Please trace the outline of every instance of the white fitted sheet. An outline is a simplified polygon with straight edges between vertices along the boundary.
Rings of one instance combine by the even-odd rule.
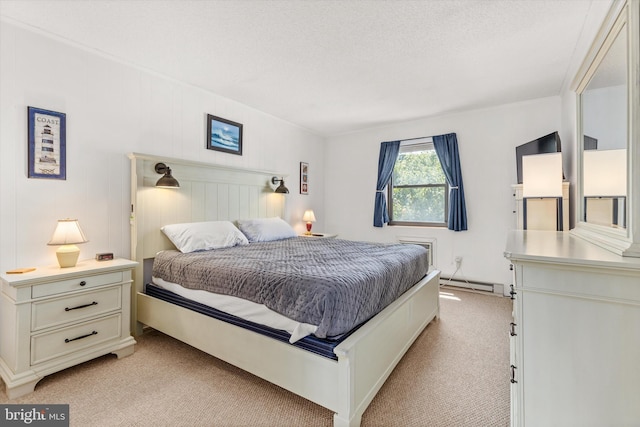
[[[152,281],[155,285],[181,296],[243,319],[249,321],[273,328],[286,331],[291,335],[289,341],[291,344],[305,337],[312,334],[317,330],[317,326],[305,323],[298,322],[280,314],[266,307],[265,305],[256,303],[236,297],[208,292],[209,291],[187,289],[178,284],[166,281],[160,278],[152,277]]]

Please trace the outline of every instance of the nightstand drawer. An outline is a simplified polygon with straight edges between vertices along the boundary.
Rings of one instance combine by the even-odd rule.
[[[120,283],[123,279],[123,272],[113,272],[104,274],[88,276],[77,278],[46,283],[47,284],[35,285],[32,288],[32,298],[35,298],[59,294],[72,291],[85,289],[98,286],[115,283]]]
[[[59,356],[79,351],[106,341],[118,339],[121,335],[121,314],[115,315],[98,319],[48,333],[34,336],[31,339],[31,366]]]
[[[84,292],[70,296],[32,303],[32,323],[31,330],[35,331],[54,326],[59,325],[108,313],[121,308],[121,287],[110,287],[110,288]]]

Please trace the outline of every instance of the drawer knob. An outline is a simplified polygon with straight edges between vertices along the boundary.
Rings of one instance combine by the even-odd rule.
[[[94,301],[91,303],[90,303],[74,307],[66,307],[65,310],[66,312],[73,310],[84,308],[96,305],[98,305],[98,302]]]
[[[99,333],[95,330],[88,334],[87,334],[74,338],[68,339],[70,338],[65,339],[65,343],[68,343],[77,340],[83,339],[97,334]]]
[[[86,281],[82,280],[84,281],[82,281],[78,284],[81,286],[85,286],[87,284]]]

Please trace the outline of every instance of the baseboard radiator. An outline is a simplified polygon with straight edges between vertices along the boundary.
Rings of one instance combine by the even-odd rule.
[[[483,291],[493,293],[497,291],[495,284],[475,281],[468,281],[464,279],[454,277],[440,277],[440,286],[449,286],[468,289],[479,291]]]

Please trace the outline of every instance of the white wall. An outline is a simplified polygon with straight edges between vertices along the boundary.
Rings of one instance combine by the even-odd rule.
[[[576,219],[577,215],[576,210],[576,182],[577,168],[576,159],[577,147],[576,143],[577,139],[576,132],[577,101],[575,92],[568,90],[562,92],[561,101],[561,113],[562,121],[561,128],[559,133],[562,141],[563,161],[563,168],[565,175],[565,179],[571,183],[569,194],[569,208],[570,212],[569,221],[570,230],[575,227]]]
[[[432,118],[427,118],[330,138],[327,143],[325,162],[326,170],[326,231],[339,233],[344,238],[386,242],[397,241],[398,236],[417,236],[436,239],[437,250],[435,264],[447,277],[455,271],[455,256],[463,256],[462,268],[455,278],[505,284],[512,282],[507,263],[503,255],[508,230],[515,227],[514,206],[511,186],[516,180],[515,146],[560,129],[560,97],[551,97],[526,102]],[[469,231],[457,232],[435,227],[409,227],[387,226],[380,228],[373,227],[373,211],[380,142],[386,141],[451,133],[457,134],[465,191]]]
[[[21,267],[56,264],[55,248],[46,245],[52,234],[57,219],[69,217],[78,218],[90,242],[80,246],[82,259],[94,257],[95,253],[110,251],[121,257],[130,256],[129,237],[130,169],[126,153],[138,152],[288,174],[288,221],[302,232],[304,225],[300,219],[305,209],[314,208],[318,220],[317,229],[324,229],[323,139],[310,132],[246,106],[192,86],[177,82],[2,21],[0,27],[0,218],[0,271]],[[67,113],[67,180],[27,179],[27,105]],[[242,157],[205,149],[206,118],[207,112],[244,124],[244,144]],[[304,196],[299,194],[298,178],[300,161],[310,162],[310,194]]]

